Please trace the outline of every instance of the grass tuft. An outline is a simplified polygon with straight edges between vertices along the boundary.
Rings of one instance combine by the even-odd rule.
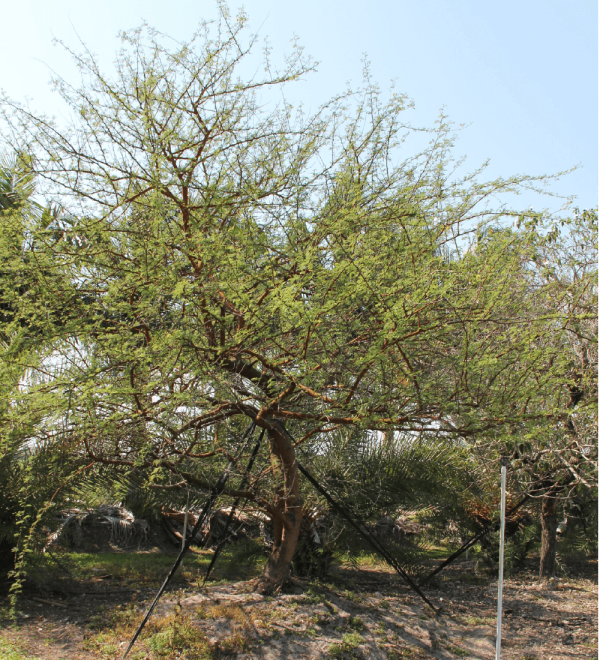
[[[28,656],[27,656],[22,653],[18,646],[4,638],[0,635],[0,660],[34,660]]]

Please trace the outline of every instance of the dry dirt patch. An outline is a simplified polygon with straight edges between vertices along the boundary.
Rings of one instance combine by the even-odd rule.
[[[214,585],[202,590],[190,589],[167,593],[131,656],[136,660],[152,660],[160,658],[205,659],[229,658],[274,660],[309,658],[361,658],[377,660],[391,658],[437,659],[468,658],[483,660],[494,657],[496,596],[496,583],[476,584],[467,567],[448,572],[437,586],[427,588],[427,594],[445,610],[438,617],[394,575],[381,570],[362,571],[338,570],[329,584],[307,584],[296,592],[267,597],[251,593],[249,582]],[[0,658],[62,660],[120,657],[152,596],[152,592],[129,592],[63,597],[60,608],[34,601],[30,592],[16,626],[5,620],[1,636],[22,651],[12,657],[0,647]],[[503,659],[534,660],[560,660],[597,657],[597,581],[589,576],[542,584],[529,575],[508,579],[505,586],[505,616],[503,626]]]

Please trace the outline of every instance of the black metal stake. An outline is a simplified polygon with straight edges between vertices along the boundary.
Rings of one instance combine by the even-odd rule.
[[[438,610],[423,593],[419,587],[399,565],[395,559],[388,552],[368,530],[362,528],[353,519],[347,510],[335,501],[331,496],[301,464],[297,461],[298,468],[309,481],[327,500],[356,530],[386,561],[431,608],[438,614]]]
[[[205,575],[202,586],[206,583],[220,553],[225,544],[229,528],[232,521],[241,498],[237,498],[233,504],[222,535],[221,539],[216,547]],[[246,486],[248,482],[250,472],[252,468],[266,429],[263,428],[254,449],[249,462],[243,479],[238,488],[239,490],[243,490]]]
[[[466,542],[420,582],[418,586],[422,586],[427,583],[427,582],[444,568],[451,563],[478,541],[490,532],[498,528],[498,523],[492,524],[474,536]],[[523,499],[514,506],[506,513],[506,518],[511,515],[530,499],[530,495],[526,494]]]
[[[418,586],[402,568],[395,559],[379,541],[371,533],[363,522],[359,520],[362,527],[358,524],[354,520],[348,511],[341,505],[335,501],[332,497],[304,467],[296,460],[297,466],[301,473],[306,477],[316,490],[322,494],[326,499],[356,530],[385,560],[430,607],[439,615],[439,610],[431,603]],[[278,425],[288,436],[295,444],[297,443],[291,434],[279,420],[275,420]]]
[[[199,514],[191,535],[185,542],[173,566],[165,579],[156,596],[130,643],[123,657],[125,659],[145,626],[164,591],[179,567],[180,563],[187,552],[197,532],[201,527],[205,520],[212,506],[218,497],[223,491],[231,470],[237,461],[237,459],[230,461],[227,468],[213,488],[200,514]],[[244,437],[246,441],[243,446],[238,457],[244,450],[248,440],[257,425],[253,420]]]

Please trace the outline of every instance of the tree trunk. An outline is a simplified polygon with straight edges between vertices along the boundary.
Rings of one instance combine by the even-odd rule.
[[[557,498],[552,496],[544,495],[542,502],[542,543],[540,565],[540,578],[547,578],[554,577],[555,573],[557,534]]]
[[[277,508],[281,514],[281,518],[273,518],[274,532],[274,540],[273,547],[262,574],[255,585],[254,590],[263,593],[271,593],[285,582],[289,576],[291,563],[297,546],[302,518],[302,501],[300,497],[299,478],[294,448],[289,439],[275,427],[269,425],[268,430],[272,461],[275,476],[279,475],[283,483],[283,488],[278,493]]]

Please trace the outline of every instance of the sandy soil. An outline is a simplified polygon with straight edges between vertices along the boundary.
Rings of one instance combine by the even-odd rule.
[[[208,638],[213,657],[273,660],[309,658],[362,658],[375,660],[388,658],[445,659],[461,657],[481,660],[494,658],[497,583],[478,584],[468,561],[445,572],[436,585],[425,588],[426,594],[443,611],[437,615],[395,575],[382,570],[337,570],[330,584],[266,598],[250,592],[250,583],[218,584],[202,590],[184,590],[166,593],[155,616],[167,616],[177,605]],[[564,660],[576,658],[597,658],[597,585],[596,564],[570,578],[542,584],[530,573],[522,573],[505,581],[502,658],[524,660]],[[124,638],[113,651],[99,641],[95,649],[84,643],[95,635],[89,623],[96,612],[135,602],[140,618],[153,595],[151,591],[143,592],[99,582],[85,593],[49,597],[42,589],[37,597],[30,587],[17,625],[3,621],[1,636],[18,644],[25,655],[46,660],[62,660],[121,657],[127,642]],[[231,636],[245,634],[245,649],[231,651]],[[33,600],[38,597],[56,601],[65,607],[53,606]],[[224,616],[206,616],[206,612],[215,612],[215,605],[220,605]]]

